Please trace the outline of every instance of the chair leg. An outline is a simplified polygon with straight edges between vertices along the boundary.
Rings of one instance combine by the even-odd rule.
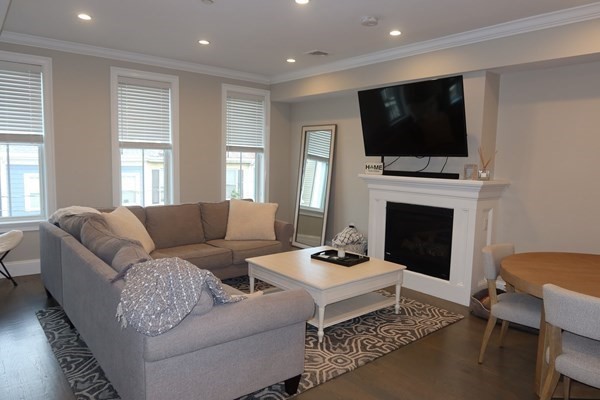
[[[564,400],[569,400],[570,398],[570,387],[571,379],[565,375],[563,375],[563,378]]]
[[[553,368],[548,368],[548,372],[543,384],[542,390],[540,396],[540,400],[551,400],[553,394],[556,389],[560,376],[560,374]]]
[[[503,320],[501,325],[500,340],[500,347],[502,347],[504,346],[504,342],[507,332],[510,323],[508,322],[510,321]]]
[[[486,349],[493,330],[498,319],[490,314],[486,327],[483,338],[482,342],[478,361],[480,364],[483,362],[484,354]]]
[[[0,257],[0,263],[2,266],[4,270],[5,271],[0,270],[0,273],[8,279],[10,279],[15,287],[18,286],[17,282],[16,282],[7,269],[5,265],[2,260],[7,253],[8,255],[8,252],[7,251],[1,259]]]

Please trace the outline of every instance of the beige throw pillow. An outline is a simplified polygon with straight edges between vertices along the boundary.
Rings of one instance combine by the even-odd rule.
[[[248,201],[232,199],[230,202],[227,229],[225,240],[276,240],[274,225],[275,223],[275,216],[278,206],[276,203],[257,203]]]
[[[120,206],[122,207],[118,207],[112,212],[103,214],[111,230],[117,235],[126,238],[139,241],[142,245],[145,251],[149,254],[156,248],[154,242],[141,222],[128,208]]]

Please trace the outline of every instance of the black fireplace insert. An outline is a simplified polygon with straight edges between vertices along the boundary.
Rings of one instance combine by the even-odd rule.
[[[401,203],[387,202],[386,213],[385,254],[385,260],[405,265],[407,270],[442,279],[449,281],[452,243],[453,209]]]

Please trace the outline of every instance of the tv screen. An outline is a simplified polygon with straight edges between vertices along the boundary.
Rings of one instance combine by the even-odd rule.
[[[365,151],[366,156],[444,156],[464,157],[468,156],[463,84],[462,76],[456,76],[361,91],[358,94]]]

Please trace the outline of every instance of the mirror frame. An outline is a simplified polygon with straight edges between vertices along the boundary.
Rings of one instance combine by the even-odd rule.
[[[329,151],[329,165],[327,173],[327,180],[323,213],[323,221],[321,230],[320,245],[324,245],[328,214],[333,165],[336,132],[337,124],[327,124],[325,125],[310,125],[302,127],[301,138],[300,157],[298,174],[298,178],[294,224],[294,231],[292,239],[292,246],[303,248],[313,247],[309,244],[297,242],[298,229],[298,225],[300,214],[300,205],[301,193],[307,149],[306,149],[308,133],[314,131],[329,131],[331,134],[331,143]]]

